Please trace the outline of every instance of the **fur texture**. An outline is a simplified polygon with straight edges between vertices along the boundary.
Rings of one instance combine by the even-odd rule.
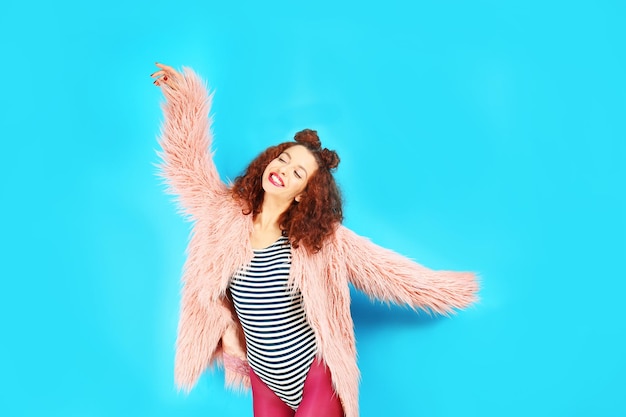
[[[175,364],[175,379],[179,387],[190,390],[207,367],[214,365],[225,366],[226,386],[245,389],[249,386],[248,366],[243,360],[223,355],[220,340],[228,326],[240,326],[230,307],[226,292],[232,274],[242,265],[249,263],[253,255],[249,238],[252,231],[252,217],[243,215],[241,209],[231,196],[227,186],[221,182],[212,159],[209,111],[211,99],[204,84],[191,70],[184,69],[184,83],[176,91],[163,86],[166,101],[163,106],[165,117],[160,141],[162,152],[161,174],[169,186],[169,191],[177,196],[183,213],[194,223],[183,274],[183,285]],[[347,417],[357,417],[359,372],[357,368],[354,332],[350,309],[349,282],[372,297],[446,315],[475,301],[478,286],[475,274],[430,270],[392,251],[379,247],[341,225],[318,253],[311,255],[304,248],[293,249],[290,283],[302,292],[307,316],[316,334],[319,357],[323,358],[331,372],[335,389],[341,400]]]

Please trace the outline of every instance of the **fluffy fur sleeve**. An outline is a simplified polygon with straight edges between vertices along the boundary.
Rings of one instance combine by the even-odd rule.
[[[469,305],[477,300],[478,284],[476,276],[468,272],[434,271],[392,251],[381,247],[342,226],[337,230],[337,239],[342,248],[350,281],[360,290],[375,298],[400,304],[406,304],[425,311],[446,314]]]
[[[207,198],[227,193],[226,185],[221,181],[212,159],[210,148],[212,142],[211,123],[209,116],[212,100],[203,81],[191,69],[184,69],[182,78],[179,88],[175,90],[163,85],[162,90],[166,99],[163,105],[164,121],[161,128],[160,143],[162,150],[159,154],[161,158],[160,169],[160,176],[164,178],[170,193],[177,195],[183,213],[197,219]]]

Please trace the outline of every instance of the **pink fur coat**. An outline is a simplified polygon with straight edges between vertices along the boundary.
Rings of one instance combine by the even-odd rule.
[[[220,180],[210,150],[212,138],[209,114],[212,96],[208,95],[205,84],[193,71],[184,69],[184,80],[178,89],[162,88],[166,98],[163,108],[165,116],[160,141],[161,173],[169,187],[169,191],[177,196],[182,211],[194,223],[184,270],[181,309],[176,348],[175,377],[178,386],[190,390],[207,367],[216,364],[225,366],[226,386],[246,389],[249,385],[247,362],[222,353],[221,337],[229,327],[240,327],[225,294],[231,277],[240,266],[249,262],[253,255],[249,239],[252,228],[252,218],[242,214],[242,209],[231,196],[228,186]],[[400,255],[376,245],[341,225],[319,252],[312,255],[303,248],[293,249],[290,281],[302,294],[308,319],[315,333],[319,354],[331,371],[335,389],[342,402],[346,417],[358,417],[358,389],[359,373],[356,363],[355,341],[350,310],[349,283],[375,298],[443,314],[465,307],[475,301],[478,288],[475,276],[471,273],[430,270]]]

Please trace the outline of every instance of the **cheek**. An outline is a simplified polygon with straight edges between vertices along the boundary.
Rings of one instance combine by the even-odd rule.
[[[266,165],[265,172],[269,172],[268,173],[273,170],[275,171],[279,169],[280,164],[281,163],[276,160],[272,160],[267,166]]]
[[[264,176],[270,172],[271,172],[273,164],[270,161],[270,165],[269,163],[265,168],[263,172]]]
[[[306,189],[307,183],[306,181],[300,181],[298,185],[298,192],[302,192]]]

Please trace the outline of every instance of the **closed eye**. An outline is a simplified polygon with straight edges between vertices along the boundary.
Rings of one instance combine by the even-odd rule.
[[[295,176],[299,179],[302,179],[302,176],[297,172],[299,171],[294,171]]]

